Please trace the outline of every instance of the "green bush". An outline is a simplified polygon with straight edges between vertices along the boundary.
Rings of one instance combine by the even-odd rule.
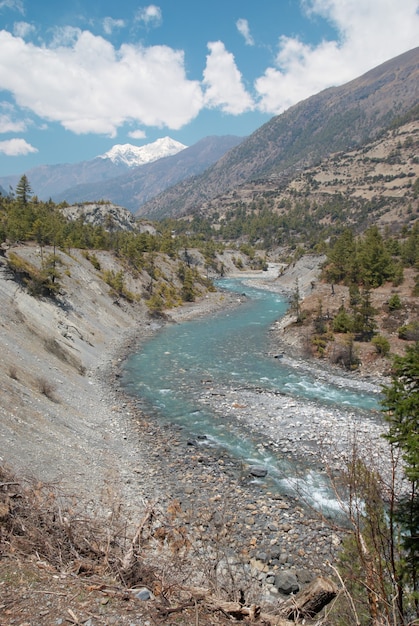
[[[97,257],[94,253],[90,253],[86,251],[83,254],[88,261],[90,261],[94,268],[99,271],[101,270],[101,266],[99,261]]]
[[[419,341],[419,321],[414,321],[402,326],[398,330],[398,338],[409,341]]]
[[[390,344],[388,340],[383,336],[381,335],[377,335],[371,340],[372,346],[373,344],[375,348],[377,352],[377,353],[383,356],[387,356],[389,354],[390,350]]]
[[[402,304],[400,298],[398,294],[395,294],[390,297],[388,304],[389,308],[391,311],[398,310],[402,308]]]
[[[60,289],[59,274],[56,268],[59,260],[55,255],[49,255],[40,269],[36,266],[12,252],[10,252],[7,259],[8,265],[16,280],[25,285],[29,294],[35,297],[47,296],[52,298],[56,296]]]
[[[347,312],[345,308],[341,307],[333,320],[332,325],[333,331],[336,333],[348,333],[353,331],[354,325],[354,321],[352,316]]]

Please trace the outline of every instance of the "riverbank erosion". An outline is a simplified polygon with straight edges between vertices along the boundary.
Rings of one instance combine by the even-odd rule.
[[[10,274],[5,258],[0,258],[0,288],[1,308],[0,339],[2,348],[0,373],[2,392],[0,407],[2,428],[0,434],[0,461],[8,464],[19,474],[31,475],[40,480],[58,484],[64,490],[97,503],[108,480],[118,489],[126,483],[121,479],[141,457],[140,443],[132,435],[130,415],[102,372],[110,372],[119,364],[131,347],[152,334],[166,321],[150,315],[143,300],[133,303],[117,297],[103,280],[104,270],[116,272],[125,270],[111,254],[98,252],[96,257],[103,271],[97,271],[81,251],[72,251],[71,255],[60,253],[61,288],[57,299],[35,298]],[[216,310],[229,304],[228,295],[208,292],[193,308],[194,314]],[[23,259],[35,263],[40,254],[39,247],[27,245],[13,249]],[[192,314],[192,306],[186,306],[179,315],[185,317]]]
[[[1,463],[10,466],[20,481],[31,478],[51,485],[63,496],[78,502],[84,512],[112,517],[117,509],[132,529],[152,510],[156,521],[149,538],[160,536],[163,541],[155,543],[149,559],[162,561],[162,545],[167,548],[164,567],[168,568],[171,583],[198,585],[209,583],[232,598],[240,589],[248,601],[261,600],[268,606],[275,607],[283,598],[305,586],[318,574],[330,573],[327,562],[334,559],[341,546],[342,534],[327,511],[323,518],[294,486],[280,494],[266,475],[265,468],[242,463],[204,438],[193,438],[176,425],[158,423],[144,411],[141,401],[126,394],[120,380],[125,357],[165,324],[182,322],[229,307],[240,306],[241,296],[210,292],[198,301],[173,310],[163,317],[151,317],[142,301],[133,304],[110,295],[109,288],[87,258],[75,250],[71,255],[62,254],[62,294],[54,301],[35,298],[14,281],[1,258],[0,273],[2,367],[0,374],[2,386],[0,448]],[[260,446],[297,457],[316,455],[324,436],[316,429],[333,421],[330,414],[311,419],[309,442],[298,436],[308,429],[296,419],[302,405],[291,406],[289,400],[256,390],[224,389],[204,386],[200,402],[210,402],[215,411],[259,438]],[[104,252],[97,255],[103,268],[118,270],[118,262]],[[278,415],[289,423],[290,440],[286,441],[284,423],[278,438]],[[40,253],[28,245],[18,252],[28,259]],[[331,432],[339,436],[346,415],[343,411]],[[278,268],[259,274],[259,279],[270,282]],[[51,615],[47,612],[32,623],[51,624]],[[176,540],[180,557],[168,566]],[[342,458],[334,458],[334,469],[338,472]],[[317,407],[307,405],[304,409],[312,416]],[[285,289],[272,282],[266,288]],[[115,624],[131,623],[120,617]],[[159,593],[156,583],[152,593]]]

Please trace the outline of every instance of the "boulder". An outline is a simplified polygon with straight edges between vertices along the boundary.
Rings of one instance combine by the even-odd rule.
[[[275,577],[275,586],[281,594],[285,595],[289,595],[292,593],[297,593],[299,590],[299,586],[296,574],[290,570],[283,570],[285,571],[278,572]]]
[[[268,471],[265,467],[259,466],[250,466],[249,471],[250,475],[255,477],[262,478],[266,476],[268,472]]]

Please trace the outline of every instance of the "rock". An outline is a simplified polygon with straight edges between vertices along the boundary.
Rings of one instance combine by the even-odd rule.
[[[262,478],[266,476],[268,474],[268,470],[265,468],[261,466],[250,466],[249,471],[250,475],[256,477]]]
[[[275,577],[275,586],[281,594],[288,595],[292,593],[297,593],[299,590],[299,586],[297,578],[295,572],[288,570],[284,570],[284,571],[277,573]]]
[[[309,584],[314,578],[314,577],[313,573],[308,570],[302,569],[298,569],[295,571],[298,582],[302,584],[303,585]]]
[[[152,592],[148,589],[144,587],[140,589],[136,589],[132,590],[135,595],[136,598],[140,600],[145,601],[154,599],[154,596]]]

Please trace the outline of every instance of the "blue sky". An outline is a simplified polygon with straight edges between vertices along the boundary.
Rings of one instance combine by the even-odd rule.
[[[345,83],[384,61],[419,45],[419,0],[233,0],[164,0],[148,3],[129,0],[71,0],[0,0],[0,175],[20,174],[37,165],[83,161],[104,153],[117,143],[145,144],[167,135],[189,146],[208,135],[248,135],[268,120],[297,102],[330,86]]]

